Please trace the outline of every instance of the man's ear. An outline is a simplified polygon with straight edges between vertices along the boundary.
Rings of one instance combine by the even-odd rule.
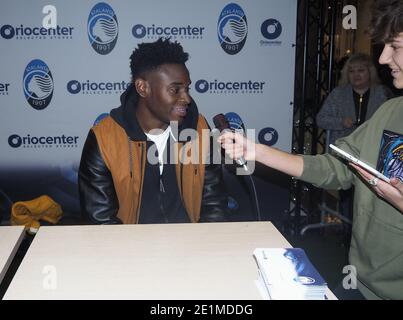
[[[138,78],[134,81],[134,85],[136,89],[136,90],[140,97],[144,98],[148,96],[150,92],[150,87],[148,81],[142,78]]]

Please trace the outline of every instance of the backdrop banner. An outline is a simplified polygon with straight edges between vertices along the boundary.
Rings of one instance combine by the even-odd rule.
[[[297,0],[210,1],[188,0],[152,0],[148,1],[120,0],[105,2],[74,0],[53,0],[49,9],[47,1],[3,0],[0,15],[0,106],[1,110],[0,141],[0,193],[11,201],[28,200],[43,194],[48,194],[61,204],[65,212],[79,214],[77,174],[82,148],[89,130],[96,121],[120,104],[119,96],[130,83],[129,57],[138,43],[155,41],[160,37],[168,37],[181,43],[190,56],[187,64],[192,82],[190,92],[200,110],[213,127],[212,117],[218,113],[234,112],[240,115],[247,129],[255,129],[258,141],[287,151],[291,151],[293,106]]]

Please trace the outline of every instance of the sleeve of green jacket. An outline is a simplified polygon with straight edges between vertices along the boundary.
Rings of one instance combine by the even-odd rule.
[[[299,180],[302,180],[311,183],[316,186],[327,189],[349,189],[353,181],[354,173],[345,160],[333,154],[326,154],[313,156],[303,155],[304,163],[303,173]],[[363,142],[363,137],[365,136],[369,122],[366,122],[358,128],[350,135],[344,138],[338,139],[336,143],[340,148],[354,156],[360,159],[360,147]]]

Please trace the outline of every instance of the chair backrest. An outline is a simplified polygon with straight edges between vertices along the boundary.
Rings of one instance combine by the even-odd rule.
[[[13,204],[12,200],[10,199],[4,191],[0,189],[0,224],[2,223],[3,219],[9,218],[9,216],[10,218],[11,208]]]
[[[326,139],[325,148],[325,152],[328,153],[329,151],[330,138],[331,130],[326,130]]]

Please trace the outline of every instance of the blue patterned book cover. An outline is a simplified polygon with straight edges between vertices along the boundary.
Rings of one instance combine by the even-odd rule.
[[[326,285],[326,282],[312,264],[306,255],[303,249],[297,248],[287,248],[283,254],[284,257],[290,261],[296,274],[293,280],[298,283],[305,285],[310,285],[321,286]]]
[[[299,248],[257,248],[254,252],[254,256],[258,266],[265,285],[272,299],[323,299],[327,284],[308,258],[303,249]]]
[[[396,133],[390,131],[384,130],[380,148],[379,156],[377,164],[377,170],[389,178],[396,177],[400,179],[403,183],[403,135]]]

